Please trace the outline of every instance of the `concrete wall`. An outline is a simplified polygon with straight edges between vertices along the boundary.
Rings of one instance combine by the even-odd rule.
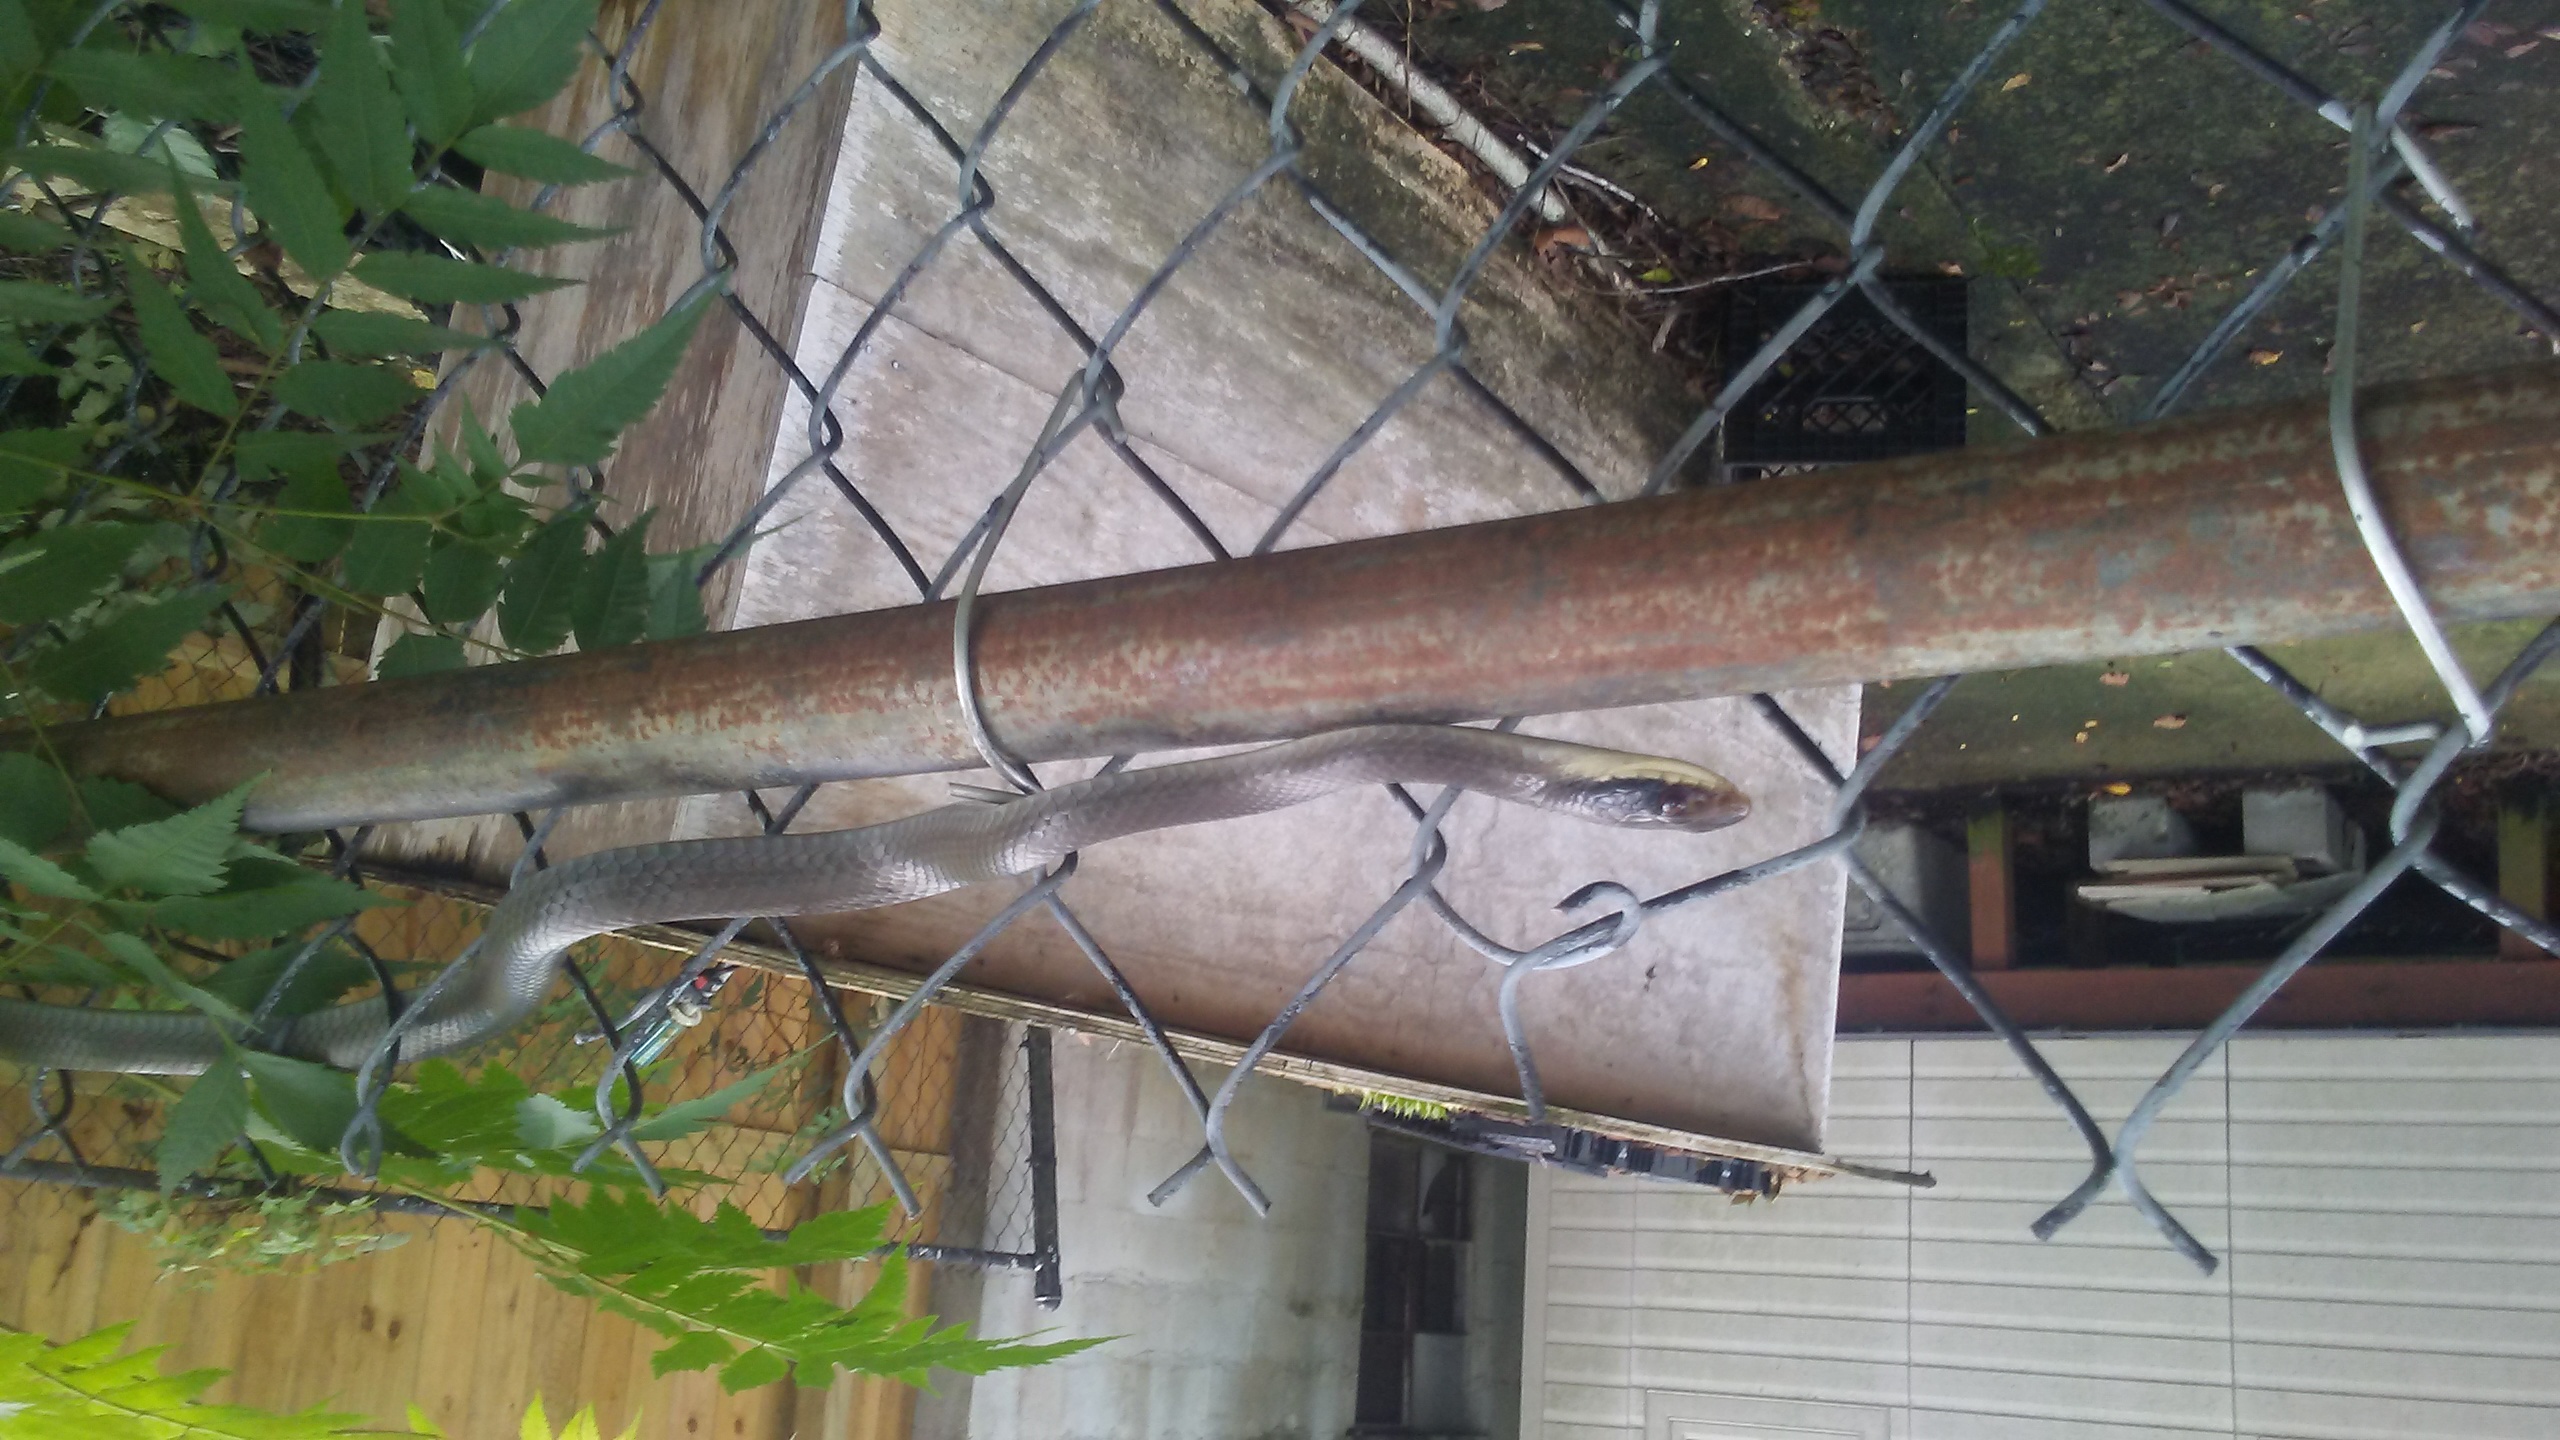
[[[990,1274],[984,1281],[978,1327],[986,1333],[1120,1336],[1093,1351],[1044,1367],[974,1380],[963,1433],[988,1440],[1338,1440],[1351,1422],[1362,1287],[1367,1133],[1358,1117],[1325,1110],[1318,1092],[1281,1081],[1258,1081],[1243,1092],[1232,1114],[1238,1153],[1274,1201],[1269,1219],[1258,1219],[1215,1171],[1201,1175],[1159,1211],[1145,1194],[1194,1151],[1200,1131],[1189,1107],[1153,1055],[1139,1048],[1060,1037],[1055,1053],[1064,1304],[1054,1313],[1035,1309],[1028,1275]],[[1200,1080],[1213,1088],[1222,1076],[1210,1070]]]

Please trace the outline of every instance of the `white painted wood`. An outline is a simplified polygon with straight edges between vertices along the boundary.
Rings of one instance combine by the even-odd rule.
[[[1647,1393],[1645,1440],[1890,1440],[1891,1413],[1883,1408],[1832,1406],[1748,1396],[1659,1391]]]
[[[1844,1041],[1835,1052],[1832,1139],[1841,1148],[1934,1171],[1938,1188],[1913,1193],[1849,1179],[1804,1187],[1754,1206],[1647,1183],[1546,1175],[1533,1183],[1524,1435],[1558,1437],[1828,1436],[1841,1428],[1828,1414],[1883,1415],[1893,1440],[2189,1440],[2200,1435],[2302,1440],[2560,1435],[2560,1037],[2372,1038],[2245,1037],[2172,1104],[2143,1154],[2145,1179],[2226,1262],[2215,1277],[2199,1276],[2112,1198],[2045,1245],[2025,1227],[2086,1170],[2075,1135],[1996,1044],[1968,1040]],[[2102,1119],[2120,1118],[2179,1047],[2175,1040],[2052,1041],[2045,1050]]]

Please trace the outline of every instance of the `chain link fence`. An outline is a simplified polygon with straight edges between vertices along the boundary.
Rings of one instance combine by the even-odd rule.
[[[1943,266],[1944,256],[1890,254],[1883,237],[1918,168],[1945,154],[1966,108],[2009,81],[2004,60],[2047,19],[2045,0],[1990,16],[1961,5],[1946,23],[1971,46],[1909,123],[1887,116],[1863,187],[1835,189],[1742,119],[1669,43],[1664,5],[1582,0],[1539,7],[1554,25],[1607,33],[1618,58],[1569,123],[1509,150],[1450,101],[1420,122],[1483,168],[1500,204],[1443,284],[1428,282],[1315,176],[1292,110],[1312,69],[1333,56],[1407,103],[1424,79],[1351,3],[1270,7],[1297,36],[1294,64],[1261,74],[1177,0],[1112,0],[1185,59],[1223,75],[1270,145],[1112,314],[1090,315],[1006,246],[1007,204],[984,173],[1018,100],[1080,42],[1104,0],[1054,4],[1055,23],[987,113],[963,117],[899,74],[871,6],[847,5],[841,43],[812,58],[725,174],[682,174],[653,137],[686,117],[653,113],[630,68],[662,11],[652,3],[612,20],[595,45],[617,105],[582,145],[641,166],[697,223],[702,287],[726,287],[739,261],[723,219],[776,142],[827,85],[875,87],[944,158],[951,205],[827,368],[799,365],[780,325],[726,289],[724,303],[808,410],[808,449],[711,548],[698,579],[714,586],[793,494],[823,487],[918,599],[955,598],[957,667],[969,729],[988,765],[1026,792],[1042,782],[997,743],[976,707],[971,656],[974,602],[1026,496],[1069,445],[1091,434],[1215,563],[1274,550],[1353,457],[1428,387],[1461,386],[1585,504],[1610,497],[1469,365],[1468,304],[1500,251],[1569,220],[1575,186],[1642,209],[1635,193],[1578,162],[1639,115],[1782,192],[1834,232],[1826,256],[1776,267],[1827,276],[1750,354],[1726,355],[1687,429],[1655,458],[1640,494],[1672,490],[1707,471],[1720,430],[1819,320],[1853,293],[1969,384],[1977,408],[2033,438],[2058,428],[2028,392],[1909,312],[1888,282],[1899,270]],[[2498,923],[2560,951],[2560,935],[2434,855],[2431,795],[2450,767],[2491,735],[2499,708],[2560,641],[2548,630],[2497,676],[2476,678],[2456,663],[2374,504],[2354,438],[2359,353],[2383,342],[2360,327],[2368,221],[2405,230],[2427,253],[2544,337],[2560,336],[2560,318],[2483,252],[2484,225],[2407,117],[2411,97],[2488,7],[2471,0],[2422,28],[2372,95],[2333,96],[2234,29],[2177,0],[2150,0],[2152,20],[2185,46],[2163,64],[2213,67],[2311,115],[2348,144],[2303,153],[2302,168],[2334,173],[2345,194],[2270,254],[2155,385],[2119,395],[2086,375],[2108,405],[2150,419],[2178,413],[2235,354],[2250,325],[2333,254],[2338,286],[2328,358],[2340,480],[2375,561],[2449,696],[2440,724],[2367,728],[2253,648],[2231,652],[2394,788],[2389,849],[2111,1129],[2093,1116],[1971,974],[1962,945],[1929,930],[1855,855],[1868,793],[1955,682],[1933,684],[1845,769],[1771,696],[1754,701],[1772,731],[1832,793],[1828,833],[1815,842],[1651,896],[1604,890],[1574,897],[1612,912],[1523,951],[1490,940],[1435,888],[1451,849],[1438,827],[1456,796],[1395,796],[1414,822],[1410,857],[1376,910],[1322,961],[1219,1085],[1204,1085],[1063,893],[1073,860],[1039,878],[886,1015],[843,1013],[790,925],[768,922],[780,963],[813,982],[805,989],[737,968],[723,950],[753,917],[741,918],[676,963],[590,965],[520,1060],[566,1080],[632,1076],[620,1113],[627,1126],[641,1095],[691,1097],[813,1042],[830,1048],[773,1097],[832,1092],[833,1112],[777,1097],[748,1102],[698,1165],[781,1192],[844,1152],[859,1155],[847,1198],[941,1187],[894,1137],[900,1107],[938,1082],[890,1064],[934,997],[1005,928],[1038,913],[1062,927],[1151,1042],[1202,1123],[1200,1152],[1155,1190],[1159,1201],[1212,1166],[1259,1208],[1264,1196],[1229,1144],[1226,1114],[1245,1078],[1390,919],[1420,906],[1501,971],[1502,1020],[1530,1118],[1546,1109],[1517,997],[1537,975],[1601,959],[1639,931],[1770,877],[1833,864],[1910,934],[2086,1141],[2089,1178],[2036,1225],[2048,1236],[2112,1186],[2200,1266],[2215,1260],[2144,1187],[2135,1161],[2147,1128],[2197,1067],[2385,888],[2412,871]],[[1130,443],[1115,352],[1158,296],[1249,202],[1303,204],[1405,299],[1401,324],[1429,351],[1254,535],[1225,537]],[[922,276],[965,248],[993,262],[1081,356],[1036,443],[957,548],[930,554],[891,525],[839,460],[864,354]],[[942,1149],[987,1168],[958,1242],[1022,1257],[1056,1251],[1031,1196],[1043,1168],[1040,1043],[1002,1047],[1002,1065],[950,1085],[998,1126]],[[312,596],[297,596],[257,618],[235,614],[190,662],[220,683],[171,685],[163,704],[351,680],[373,644]],[[41,1128],[94,1164],[130,1163],[150,1141],[150,1109],[107,1083],[54,1108],[59,1076],[31,1094]],[[508,366],[537,394],[543,385],[515,307],[482,317],[509,344],[449,367],[399,443],[378,453],[379,478],[427,433],[476,365]],[[669,1013],[699,1002],[714,1016],[641,1072]],[[770,833],[789,829],[815,789],[745,799]],[[354,931],[386,961],[458,954],[459,924],[395,952]],[[518,816],[528,865],[540,865],[554,816]],[[343,837],[341,870],[361,874],[362,833]],[[2130,64],[2112,82],[2136,90],[2153,78]],[[572,483],[611,494],[601,467]]]

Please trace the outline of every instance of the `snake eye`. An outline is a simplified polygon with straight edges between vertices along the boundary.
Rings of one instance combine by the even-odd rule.
[[[1664,784],[1655,809],[1662,823],[1679,829],[1699,831],[1716,829],[1736,823],[1749,815],[1749,800],[1736,790],[1689,783],[1669,782]]]

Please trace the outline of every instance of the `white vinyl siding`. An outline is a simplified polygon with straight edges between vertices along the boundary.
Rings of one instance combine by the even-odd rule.
[[[2112,1193],[2050,1243],[2033,1240],[2027,1225],[2087,1170],[2072,1129],[1994,1041],[1844,1039],[1836,1051],[1829,1147],[1836,1153],[1935,1173],[1930,1191],[1845,1179],[1803,1185],[1757,1205],[1655,1183],[1539,1172],[1531,1199],[1525,1432],[1549,1440],[1655,1440],[1797,1428],[1823,1435],[1861,1415],[1902,1440],[2184,1440],[2206,1435],[2301,1440],[2560,1436],[2560,1037],[2246,1037],[2197,1075],[2142,1147],[2142,1173],[2153,1190],[2225,1263],[2201,1276]],[[2049,1041],[2044,1050],[2110,1129],[2179,1049],[2174,1040]]]

